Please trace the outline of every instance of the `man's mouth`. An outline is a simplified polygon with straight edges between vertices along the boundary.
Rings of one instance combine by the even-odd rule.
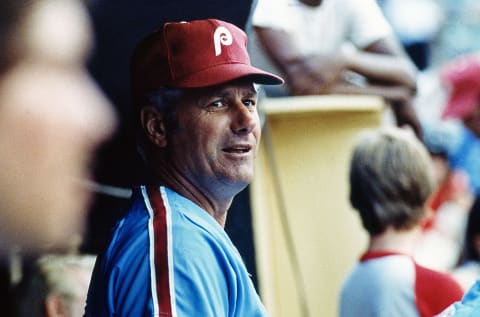
[[[229,148],[224,148],[223,151],[227,153],[237,154],[248,153],[251,149],[252,147],[249,145],[235,145],[237,146],[227,147]]]

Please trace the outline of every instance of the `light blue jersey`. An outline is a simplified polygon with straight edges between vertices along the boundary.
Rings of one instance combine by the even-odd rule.
[[[131,210],[118,224],[105,255],[99,259],[93,275],[87,300],[86,317],[115,316],[165,316],[190,317],[194,316],[211,317],[229,316],[243,317],[268,316],[255,290],[241,257],[222,227],[204,210],[194,203],[166,187],[154,188],[142,187],[134,193]]]

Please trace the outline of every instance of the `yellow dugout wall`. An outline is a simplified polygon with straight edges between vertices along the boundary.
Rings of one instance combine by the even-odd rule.
[[[384,104],[381,98],[370,96],[316,96],[269,98],[262,100],[261,106],[266,118],[262,139],[262,144],[257,161],[255,178],[250,187],[258,279],[261,297],[273,317],[290,317],[294,316],[313,317],[337,316],[338,296],[343,279],[366,246],[366,235],[363,231],[358,216],[350,207],[348,197],[348,167],[353,139],[360,129],[379,127]]]

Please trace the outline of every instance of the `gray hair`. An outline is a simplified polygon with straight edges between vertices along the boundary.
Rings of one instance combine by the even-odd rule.
[[[74,254],[70,255],[56,254],[46,254],[35,260],[31,269],[26,272],[21,281],[15,288],[15,315],[19,317],[28,316],[45,316],[45,302],[48,296],[54,294],[60,296],[62,301],[70,311],[76,301],[82,300],[86,295],[86,291],[79,284],[77,277],[79,271],[91,274],[94,268],[96,257],[93,255],[86,255]]]
[[[77,269],[85,270],[89,272],[93,272],[96,259],[95,255],[45,255],[38,259],[37,263],[39,271],[45,278],[48,289],[52,292],[62,295],[67,301],[82,294],[76,294],[76,289],[74,286],[76,282],[71,280],[70,276],[75,273],[71,271]]]
[[[359,212],[364,228],[372,235],[380,234],[390,226],[398,230],[409,229],[415,226],[425,214],[425,204],[434,189],[433,174],[430,155],[424,146],[411,132],[397,128],[391,127],[372,131],[363,132],[356,141],[350,167],[350,201],[353,207]]]
[[[158,109],[164,116],[165,123],[168,129],[173,129],[177,127],[177,106],[179,101],[184,94],[184,89],[167,87],[160,87],[160,88],[147,94],[146,95],[141,103],[136,105],[138,110],[137,115],[137,151],[145,162],[147,162],[148,143],[140,121],[140,117],[141,109],[146,106],[152,106]]]

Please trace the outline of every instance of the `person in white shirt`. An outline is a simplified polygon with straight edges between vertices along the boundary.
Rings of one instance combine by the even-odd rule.
[[[416,93],[416,68],[403,49],[377,4],[375,0],[259,0],[253,16],[252,23],[259,42],[272,62],[285,76],[289,95],[338,94],[368,94],[379,95],[385,98],[391,106],[399,126],[409,125],[421,138],[421,128],[411,100]]]

